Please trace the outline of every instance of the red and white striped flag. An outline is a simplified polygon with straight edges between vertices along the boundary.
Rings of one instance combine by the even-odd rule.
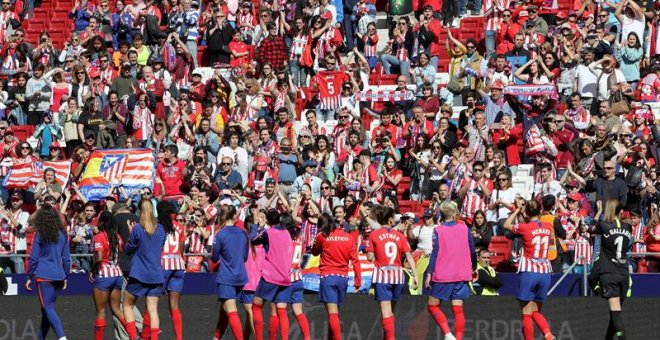
[[[71,162],[70,160],[64,160],[62,161],[42,161],[31,163],[14,164],[5,179],[5,186],[10,189],[20,188],[21,189],[27,189],[36,186],[42,179],[44,169],[53,168],[56,173],[56,180],[63,188],[67,185],[70,174]]]

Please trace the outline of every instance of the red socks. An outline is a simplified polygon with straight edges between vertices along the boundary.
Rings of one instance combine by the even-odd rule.
[[[134,321],[130,322],[129,321],[126,325],[126,330],[129,337],[132,340],[136,339],[138,336],[137,330]]]
[[[311,336],[308,321],[305,315],[301,313],[301,314],[296,315],[296,318],[300,328],[303,336],[303,340],[310,340]]]
[[[242,326],[241,323],[240,319],[237,312],[235,311],[233,312],[227,312],[227,316],[229,321],[229,324],[232,330],[233,335],[236,340],[243,340]]]
[[[330,313],[329,316],[329,327],[330,339],[339,340],[341,340],[341,327],[339,317],[337,313]]]
[[[457,340],[462,340],[464,334],[465,326],[465,318],[463,308],[463,306],[456,306],[452,305],[452,310],[454,315],[455,323],[455,329],[456,331],[455,336]]]
[[[256,304],[252,304],[252,308],[251,306],[253,317],[253,321],[255,332],[255,340],[263,340],[263,306]]]
[[[158,340],[158,338],[160,330],[159,328],[151,328],[150,330],[151,338],[149,339],[154,340]]]
[[[146,311],[143,316],[143,324],[142,331],[140,334],[142,340],[148,340],[150,336],[151,330],[150,325],[150,314]]]
[[[280,330],[281,338],[284,340],[288,339],[289,333],[289,324],[286,307],[282,308],[277,308],[277,314],[279,321]]]
[[[428,305],[428,310],[435,320],[441,329],[444,335],[445,334],[450,333],[448,322],[446,317],[438,305],[432,306],[434,305]]]
[[[277,334],[279,326],[279,319],[277,315],[277,314],[273,315],[270,315],[269,322],[269,340],[276,340],[277,338]]]
[[[104,338],[104,333],[106,326],[106,320],[104,319],[96,319],[95,322],[94,332],[95,336],[95,340],[103,340]]]
[[[534,325],[532,317],[532,315],[528,314],[524,314],[522,315],[523,329],[523,334],[524,340],[534,340]]]
[[[224,333],[227,327],[228,323],[227,315],[224,311],[220,310],[219,313],[218,321],[216,325],[215,335],[214,333],[215,338],[220,339]]]
[[[535,311],[532,315],[533,320],[541,331],[542,335],[544,336],[550,333],[551,333],[551,331],[546,319],[545,318],[539,311]]]
[[[180,310],[179,309],[175,309],[171,311],[171,315],[173,326],[175,337],[176,340],[182,340],[183,328],[182,318],[182,314]]]
[[[390,316],[382,319],[382,325],[384,333],[384,340],[394,340],[395,338],[395,323],[394,316]]]

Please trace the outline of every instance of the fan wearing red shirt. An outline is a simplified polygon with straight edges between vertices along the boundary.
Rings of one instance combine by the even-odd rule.
[[[516,204],[518,208],[506,220],[503,227],[522,237],[523,241],[523,252],[518,269],[519,274],[517,299],[519,300],[522,311],[523,333],[525,340],[534,340],[534,322],[538,326],[546,340],[555,339],[551,332],[546,319],[540,312],[547,297],[551,282],[551,276],[552,270],[548,255],[549,242],[552,235],[553,226],[549,223],[540,221],[541,206],[539,201],[519,199]],[[524,223],[515,223],[520,215],[528,222]]]
[[[415,117],[404,125],[402,135],[407,141],[407,146],[411,148],[414,146],[418,136],[424,134],[430,139],[434,133],[433,122],[426,119],[423,108],[419,105],[415,105],[412,109],[413,115]]]
[[[370,233],[367,249],[368,260],[375,262],[372,281],[375,292],[375,298],[379,303],[382,316],[382,324],[385,340],[393,340],[395,336],[395,320],[393,312],[393,304],[400,299],[405,279],[401,257],[405,256],[411,269],[415,273],[415,263],[406,236],[392,227],[396,224],[394,210],[388,207],[376,207],[371,212],[382,227]],[[416,289],[417,283],[417,277],[413,274],[413,284],[412,289]]]
[[[325,304],[329,320],[329,339],[341,340],[341,329],[338,309],[343,300],[348,287],[348,278],[349,262],[354,268],[354,286],[356,291],[360,289],[361,283],[361,270],[357,252],[358,232],[346,230],[331,217],[327,214],[323,214],[318,220],[318,229],[322,231],[316,237],[311,251],[313,255],[320,256],[320,279],[319,300]]]
[[[160,185],[154,186],[154,195],[171,202],[176,203],[178,209],[178,203],[177,201],[182,195],[180,188],[183,182],[184,177],[188,175],[185,161],[177,159],[178,149],[177,145],[166,145],[164,152],[164,159],[158,165],[156,171],[156,182],[160,181]]]

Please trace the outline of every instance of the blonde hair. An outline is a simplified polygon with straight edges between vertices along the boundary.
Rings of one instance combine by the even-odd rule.
[[[153,235],[155,232],[157,224],[156,219],[154,215],[154,211],[153,206],[150,200],[140,200],[140,218],[139,220],[141,225],[145,231],[148,235]]]
[[[614,223],[619,217],[619,213],[622,211],[619,200],[611,199],[606,202],[604,216],[604,220],[607,222]]]
[[[443,202],[440,206],[440,211],[442,215],[443,220],[455,220],[458,215],[458,210],[456,205],[452,202]]]

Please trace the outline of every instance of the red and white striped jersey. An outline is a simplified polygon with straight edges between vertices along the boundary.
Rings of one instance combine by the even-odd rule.
[[[218,216],[218,212],[217,208],[214,205],[210,204],[207,206],[202,208],[205,212],[208,223],[214,225]]]
[[[518,272],[548,273],[552,273],[551,263],[548,259],[548,250],[553,226],[545,222],[533,221],[528,223],[522,223],[514,225],[512,231],[513,233],[521,235],[523,239],[523,253],[519,263]]]
[[[575,254],[574,261],[579,265],[589,264],[592,262],[593,254],[593,247],[590,242],[589,238],[589,234],[582,234],[577,237],[575,244]]]
[[[591,122],[591,115],[589,110],[587,110],[582,106],[578,107],[580,108],[574,109],[568,108],[570,109],[565,110],[564,115],[565,116],[572,120],[574,124],[573,124],[576,129],[581,130],[586,130]]]
[[[487,16],[487,20],[485,30],[497,31],[497,24],[500,24],[502,21],[502,13],[505,9],[509,9],[509,0],[484,0],[483,4],[484,14],[492,7],[493,9],[491,13]]]
[[[30,58],[26,59],[24,64],[19,62],[19,61],[14,55],[10,55],[4,59],[2,68],[10,70],[16,70],[23,67],[25,72],[32,72],[32,66]],[[12,87],[17,86],[17,82],[16,75],[9,77],[7,85],[8,87]]]
[[[153,127],[154,116],[148,107],[144,107],[136,106],[132,114],[133,116],[133,129],[135,130],[134,137],[139,141],[143,141],[148,140],[151,136],[152,131]]]
[[[299,33],[293,38],[291,48],[290,56],[290,60],[301,61],[302,56],[304,51],[308,44],[309,34],[305,34]]]
[[[11,222],[7,219],[3,218],[0,222],[0,254],[11,254],[15,253],[16,245],[16,230],[12,227]]]
[[[466,177],[463,181],[460,186],[466,185],[468,186],[467,193],[463,201],[463,205],[461,211],[461,217],[465,219],[471,219],[478,210],[487,211],[487,199],[477,181],[471,178]],[[482,181],[486,181],[486,185],[491,191],[493,186],[492,181],[484,178]]]
[[[94,252],[101,252],[102,258],[98,272],[98,278],[104,278],[122,276],[122,272],[118,263],[119,254],[122,248],[122,241],[121,236],[117,235],[119,241],[118,248],[116,251],[116,255],[112,260],[110,257],[111,253],[109,240],[106,231],[102,231],[94,235]]]
[[[400,284],[404,284],[404,277],[402,259],[405,254],[412,251],[405,236],[396,229],[383,227],[370,233],[367,249],[367,253],[373,253],[375,264],[372,279],[372,283]]]
[[[635,241],[639,239],[643,239],[646,232],[646,226],[641,223],[632,226],[632,232],[634,240],[633,241],[632,252],[638,253],[639,252],[646,252],[646,245],[642,243],[634,242]],[[638,256],[632,256],[635,257],[640,257]]]
[[[186,240],[186,247],[188,253],[196,254],[200,254],[205,252],[205,248],[206,244],[210,241],[212,245],[214,235],[210,226],[206,226],[205,229],[211,233],[208,239],[203,239],[201,234],[195,231],[194,232],[194,228],[189,228],[189,234]]]
[[[301,281],[303,277],[302,272],[302,265],[304,249],[303,248],[303,241],[301,237],[297,237],[297,238],[293,240],[293,255],[291,273],[291,282]]]
[[[367,57],[377,57],[378,55],[377,45],[378,41],[378,35],[376,34],[372,36],[367,35],[363,36],[364,48],[364,56]],[[371,40],[371,42],[368,41]]]
[[[168,234],[165,242],[163,246],[162,258],[161,263],[164,270],[185,270],[185,266],[183,258],[181,246],[185,241],[185,233],[182,225],[176,222],[173,223],[175,231],[172,233]]]
[[[13,11],[9,10],[5,11],[1,11],[0,14],[0,24],[2,27],[6,27],[10,19],[14,19],[20,22],[19,16]]]

